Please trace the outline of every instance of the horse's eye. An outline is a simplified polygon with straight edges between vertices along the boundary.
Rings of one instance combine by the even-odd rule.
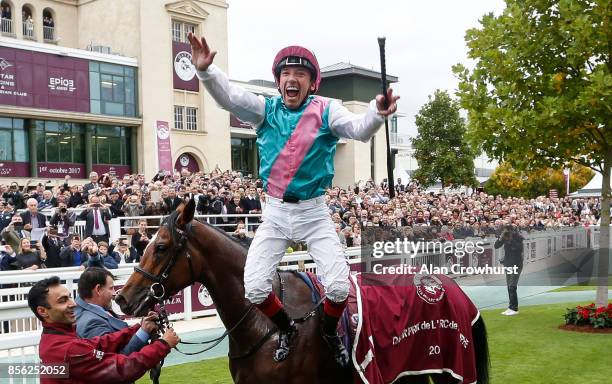
[[[160,244],[156,246],[156,251],[162,253],[160,252],[165,252],[167,249],[166,245]]]

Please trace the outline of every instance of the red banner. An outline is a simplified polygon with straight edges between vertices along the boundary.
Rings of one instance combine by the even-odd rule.
[[[29,163],[21,162],[14,162],[0,161],[0,177],[30,177]]]
[[[173,54],[172,58],[173,60],[173,85],[174,89],[178,89],[199,92],[199,81],[196,75],[196,70],[191,61],[191,48],[189,44],[175,41],[173,41],[172,50]]]
[[[75,178],[85,178],[86,176],[85,164],[71,163],[55,163],[39,162],[37,165],[38,178],[62,178],[68,175]]]
[[[90,109],[89,90],[89,64],[87,60],[27,50],[15,49],[7,47],[0,47],[0,104],[56,110],[83,112],[88,113]]]
[[[173,169],[171,148],[170,137],[170,131],[168,122],[164,121],[156,121],[157,144],[158,162],[159,170],[172,171]]]

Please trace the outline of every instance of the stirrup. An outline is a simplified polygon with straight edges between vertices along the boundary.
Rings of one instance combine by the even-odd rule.
[[[289,355],[290,350],[293,342],[297,335],[297,328],[294,323],[286,330],[279,330],[278,341],[278,345],[276,350],[274,354],[274,360],[277,362],[281,362],[285,360]]]
[[[323,337],[325,341],[328,345],[337,364],[344,368],[344,367],[348,366],[350,359],[349,355],[345,347],[340,338],[337,334],[331,335],[327,335],[323,332]]]

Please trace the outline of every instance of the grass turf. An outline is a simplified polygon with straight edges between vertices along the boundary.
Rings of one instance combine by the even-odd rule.
[[[564,323],[563,316],[565,309],[586,303],[568,303],[522,307],[518,316],[508,317],[500,315],[501,309],[482,311],[488,332],[491,362],[491,384],[546,384],[571,383],[610,384],[612,375],[612,365],[610,361],[610,351],[612,351],[612,334],[598,334],[576,333],[559,330],[558,326]],[[179,383],[227,384],[232,383],[228,368],[228,361],[226,357],[163,368],[160,383]],[[147,376],[138,381],[139,384],[150,383]]]

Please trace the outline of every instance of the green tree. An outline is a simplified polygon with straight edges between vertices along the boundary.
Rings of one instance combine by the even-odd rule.
[[[475,186],[477,182],[474,176],[474,154],[464,138],[466,131],[464,119],[460,116],[458,103],[450,97],[446,91],[436,90],[433,96],[429,95],[429,101],[420,110],[416,117],[416,125],[418,129],[418,136],[411,139],[414,150],[414,157],[418,163],[418,168],[412,176],[424,187],[432,185],[440,181],[443,187]]]
[[[559,168],[573,161],[603,174],[602,211],[600,245],[609,244],[610,204],[610,169],[612,165],[612,135],[610,124],[612,120],[612,63],[610,59],[612,32],[610,21],[612,6],[610,0],[506,0],[506,8],[500,16],[486,15],[480,20],[481,26],[467,31],[466,38],[470,57],[477,62],[472,70],[457,64],[453,70],[460,80],[458,94],[461,106],[468,110],[468,139],[492,157],[510,163],[517,169],[539,168],[543,166]],[[601,246],[599,257],[599,286],[596,300],[600,305],[607,301],[607,274],[609,259],[609,246]]]
[[[538,196],[547,195],[551,189],[556,189],[560,197],[564,197],[566,194],[565,180],[563,170],[559,169],[544,168],[525,170],[516,170],[508,163],[502,163],[495,170],[486,184],[485,190],[488,194],[507,196],[518,196],[528,198],[534,198]],[[592,170],[586,167],[576,164],[571,167],[570,178],[570,191],[575,191],[581,188],[588,183],[594,174]]]

